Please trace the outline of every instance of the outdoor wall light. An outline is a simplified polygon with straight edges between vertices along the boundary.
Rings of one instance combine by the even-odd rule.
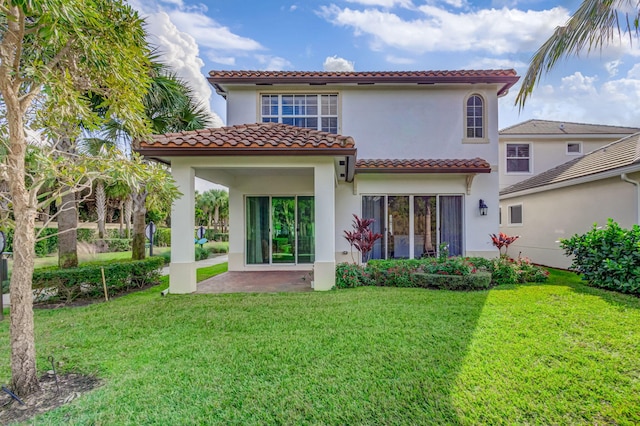
[[[485,203],[483,199],[480,199],[479,202],[479,211],[481,216],[486,216],[488,211],[488,207]]]

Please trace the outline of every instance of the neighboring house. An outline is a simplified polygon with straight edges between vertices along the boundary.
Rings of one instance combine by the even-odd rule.
[[[195,176],[229,187],[229,271],[274,270],[314,270],[314,289],[327,290],[335,285],[335,264],[353,259],[343,231],[351,228],[352,214],[375,219],[374,229],[384,235],[373,250],[373,258],[415,258],[437,254],[440,244],[447,244],[450,254],[495,256],[487,234],[498,231],[498,101],[518,79],[514,70],[490,70],[484,71],[328,72],[211,71],[208,80],[227,101],[227,127],[163,135],[139,142],[139,153],[168,163],[183,195],[172,209],[172,248],[170,291],[176,293],[194,292],[196,288],[193,246]],[[486,203],[488,214],[482,215],[478,205]]]
[[[519,239],[509,248],[509,253],[513,258],[520,253],[536,263],[553,267],[568,268],[572,260],[565,256],[558,243],[560,238],[569,238],[575,234],[581,234],[591,229],[594,223],[605,225],[608,218],[612,218],[622,226],[627,228],[640,222],[640,133],[636,133],[506,188],[500,191],[500,203],[502,214],[501,231],[509,235],[521,235]]]
[[[542,120],[529,120],[504,129],[499,132],[500,150],[499,178],[501,190],[535,175],[590,152],[626,136],[638,132],[640,128],[636,128]]]

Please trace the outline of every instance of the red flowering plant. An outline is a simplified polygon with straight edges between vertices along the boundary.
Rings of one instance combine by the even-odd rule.
[[[356,214],[353,214],[352,231],[346,230],[344,232],[344,236],[350,244],[351,248],[351,256],[356,264],[355,260],[353,257],[353,248],[360,252],[362,261],[365,263],[369,260],[370,253],[373,249],[375,242],[383,237],[383,235],[379,233],[375,233],[368,227],[376,221],[373,219],[366,219],[358,217]]]
[[[520,236],[509,236],[501,232],[498,234],[490,234],[491,239],[494,246],[498,248],[501,256],[503,255],[502,250],[503,246],[505,249],[504,255],[507,256],[508,247],[517,240]]]

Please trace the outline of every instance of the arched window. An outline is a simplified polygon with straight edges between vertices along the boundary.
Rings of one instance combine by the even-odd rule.
[[[473,94],[466,99],[466,128],[465,137],[468,139],[485,139],[485,120],[484,100],[479,94]]]

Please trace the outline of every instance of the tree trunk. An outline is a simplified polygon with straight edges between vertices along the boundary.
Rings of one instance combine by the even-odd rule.
[[[59,212],[58,219],[58,250],[59,260],[58,264],[60,268],[73,268],[78,266],[77,241],[77,226],[78,224],[76,194],[72,192],[62,196],[62,211]]]
[[[219,205],[216,205],[214,211],[214,233],[218,233],[219,231]]]
[[[133,201],[133,229],[132,252],[132,260],[141,260],[145,258],[145,224],[146,208],[145,204],[147,193],[145,189],[143,189],[139,192],[137,192],[132,195]]]
[[[131,195],[129,195],[126,200],[125,203],[125,210],[124,217],[125,215],[126,236],[127,238],[131,238],[131,223],[133,208],[133,200]]]
[[[119,212],[120,210],[119,219],[119,238],[123,238],[124,215],[124,202],[121,198],[119,204]]]
[[[61,204],[58,215],[58,253],[59,259],[58,264],[59,268],[73,268],[78,266],[77,241],[78,209],[75,192],[70,192],[61,197]],[[61,142],[58,149],[63,153],[67,153],[71,154],[75,152],[75,141],[65,137]],[[62,191],[68,191],[72,188],[65,187]]]
[[[96,208],[97,214],[98,236],[99,239],[105,239],[105,215],[107,206],[107,202],[105,190],[104,185],[102,181],[98,181],[96,185]]]
[[[25,181],[25,161],[26,143],[23,120],[17,96],[5,96],[6,110],[8,119],[10,140],[7,167],[15,221],[13,248],[14,262],[10,285],[11,301],[10,318],[11,368],[13,389],[19,396],[25,396],[39,389],[39,384],[37,376],[34,328],[32,285],[32,277],[34,266],[35,244],[35,220],[36,214],[35,197],[30,198]]]

